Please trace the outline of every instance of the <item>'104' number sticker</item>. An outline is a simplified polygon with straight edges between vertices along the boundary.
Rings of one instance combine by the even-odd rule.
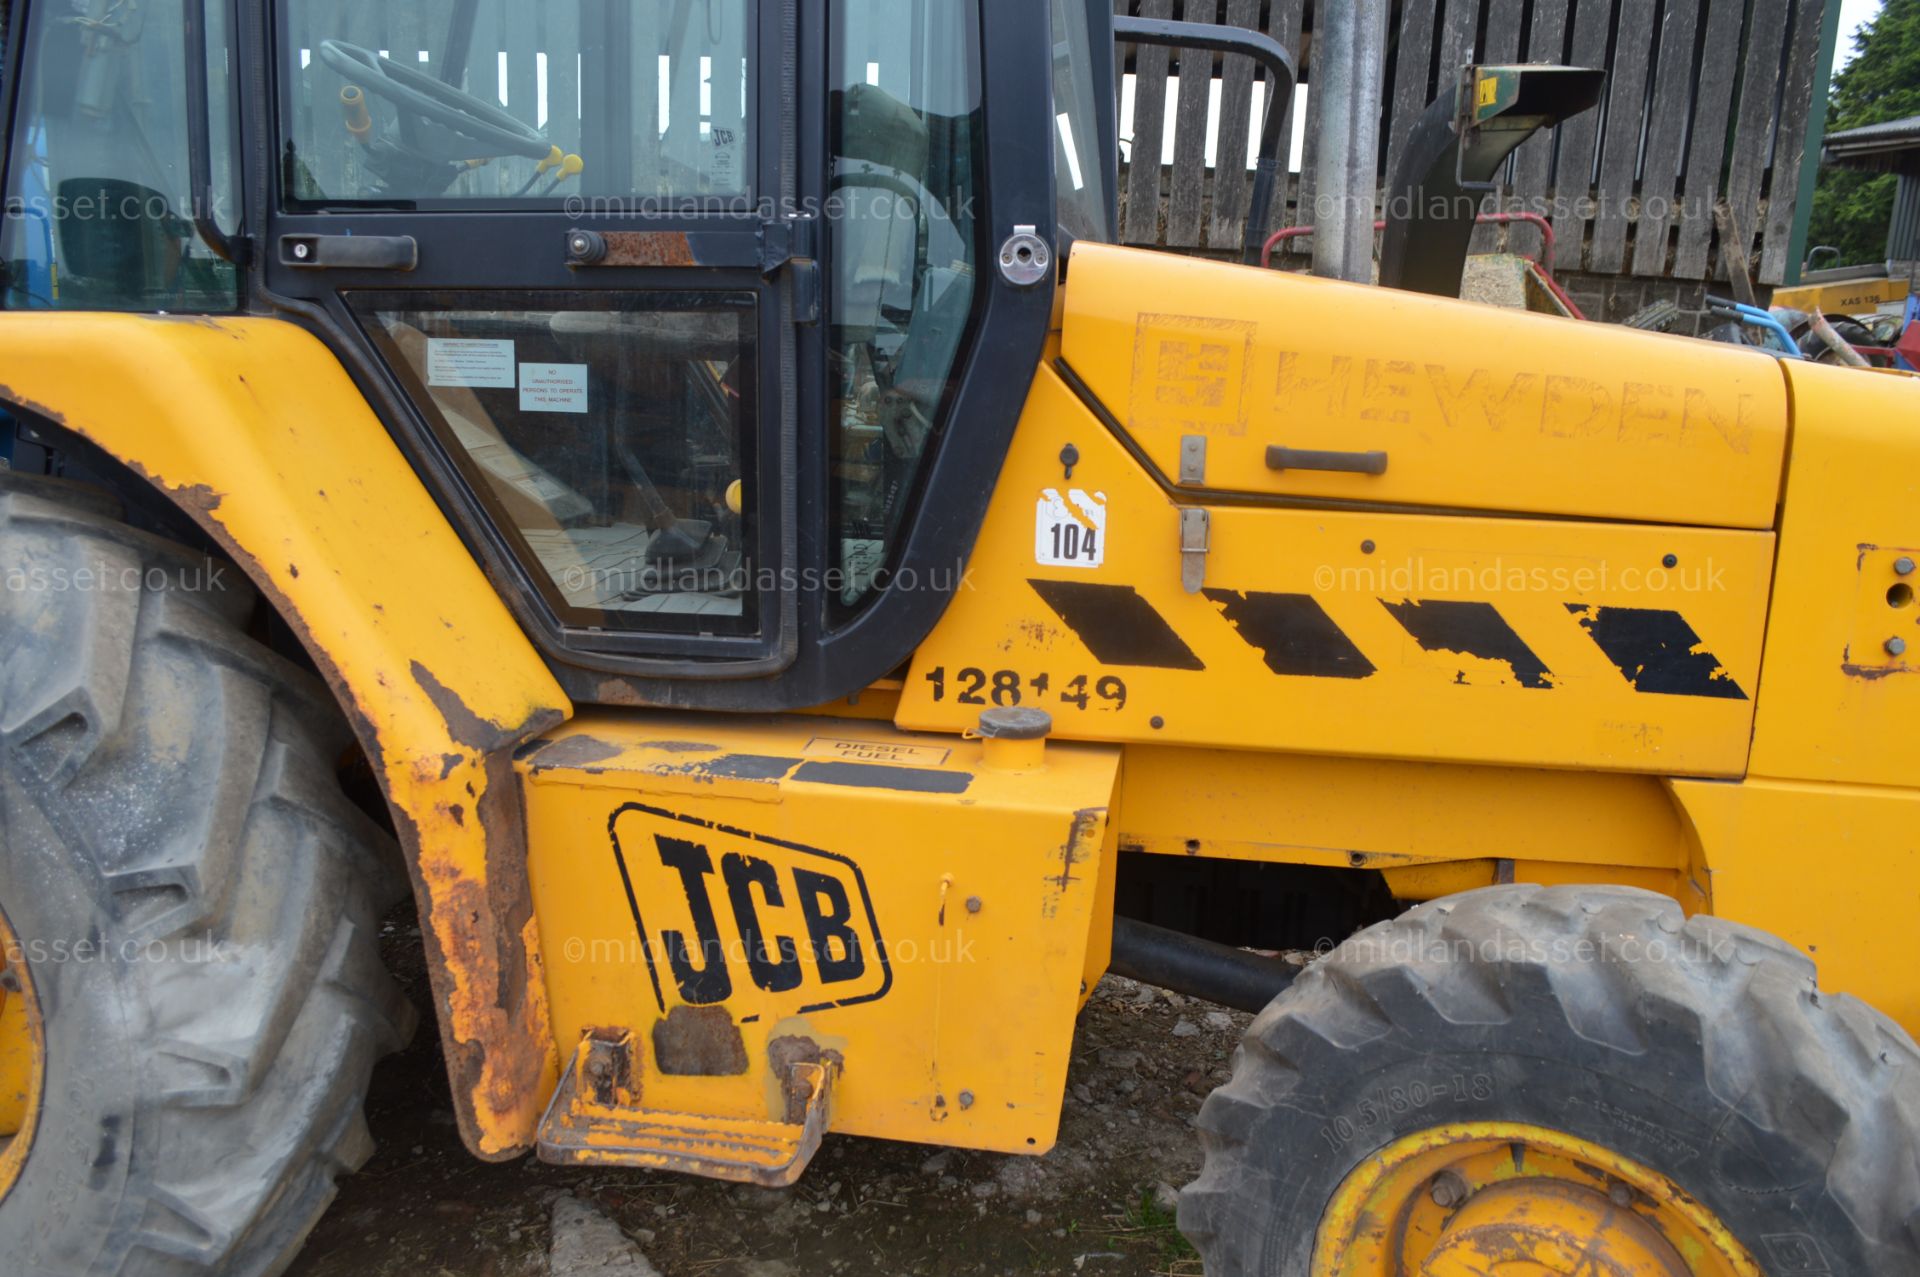
[[[1104,563],[1107,534],[1107,503],[1105,494],[1072,489],[1063,496],[1059,489],[1044,489],[1037,504],[1035,553],[1036,561],[1041,566],[1096,568]]]

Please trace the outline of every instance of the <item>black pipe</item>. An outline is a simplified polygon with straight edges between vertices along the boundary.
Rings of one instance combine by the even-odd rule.
[[[1260,1012],[1292,983],[1300,970],[1289,963],[1123,917],[1115,917],[1109,968],[1110,973],[1247,1012]]]
[[[1518,79],[1517,97],[1501,113],[1468,128],[1463,136],[1456,88],[1443,84],[1442,91],[1414,125],[1390,183],[1381,246],[1379,280],[1381,286],[1450,297],[1460,296],[1466,260],[1484,192],[1509,155],[1540,129],[1553,126],[1596,105],[1606,78],[1603,70],[1531,65],[1500,69]]]
[[[1282,46],[1261,32],[1216,24],[1116,16],[1113,25],[1115,40],[1190,50],[1247,55],[1267,69],[1269,79],[1250,209],[1244,240],[1243,259],[1246,264],[1257,264],[1264,246],[1272,201],[1278,182],[1283,122],[1292,103],[1296,74],[1293,58]],[[1222,156],[1218,160],[1223,167],[1231,158]],[[1136,154],[1144,140],[1135,138]]]

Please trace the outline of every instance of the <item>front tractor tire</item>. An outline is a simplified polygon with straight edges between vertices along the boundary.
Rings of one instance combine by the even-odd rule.
[[[13,1277],[263,1277],[283,1271],[332,1197],[336,1176],[357,1168],[372,1151],[361,1108],[374,1060],[404,1045],[416,1016],[383,967],[377,945],[381,918],[405,887],[392,840],[343,794],[334,769],[350,736],[324,686],[244,633],[257,598],[236,570],[120,522],[114,502],[95,490],[0,474],[0,898],[16,1009],[29,999],[35,1011],[33,1111],[0,1139],[0,1268]]]
[[[1313,966],[1250,1025],[1230,1080],[1207,1100],[1200,1117],[1205,1168],[1180,1199],[1179,1224],[1203,1256],[1208,1277],[1440,1277],[1518,1272],[1606,1277],[1908,1277],[1920,1271],[1920,1055],[1906,1032],[1856,999],[1819,993],[1812,963],[1789,945],[1755,930],[1709,917],[1686,918],[1668,897],[1630,889],[1499,886],[1433,902],[1362,932]]]

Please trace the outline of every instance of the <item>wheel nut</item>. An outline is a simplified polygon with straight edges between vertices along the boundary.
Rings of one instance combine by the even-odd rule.
[[[1896,560],[1893,566],[1896,573],[1902,576],[1911,575],[1915,569],[1915,560],[1908,556],[1902,556]]]
[[[958,1095],[958,1101],[959,1105],[962,1110],[970,1109],[975,1101],[975,1095],[969,1090],[961,1090]]]
[[[1616,1180],[1609,1185],[1609,1199],[1617,1206],[1624,1208],[1631,1206],[1634,1199],[1633,1189],[1624,1182]]]
[[[1470,1193],[1466,1183],[1456,1172],[1446,1171],[1436,1177],[1430,1187],[1430,1197],[1434,1203],[1444,1209],[1451,1209],[1465,1200]]]
[[[1889,655],[1896,657],[1902,656],[1906,652],[1907,644],[1904,638],[1896,636],[1887,640],[1885,644],[1885,649]]]

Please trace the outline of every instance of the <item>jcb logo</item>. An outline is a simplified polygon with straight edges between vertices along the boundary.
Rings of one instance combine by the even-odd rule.
[[[669,984],[687,1005],[716,1005],[753,991],[779,998],[778,1015],[803,1013],[878,999],[891,987],[890,967],[862,873],[848,857],[638,804],[626,804],[611,820],[613,843],[657,1001],[665,1011]]]

